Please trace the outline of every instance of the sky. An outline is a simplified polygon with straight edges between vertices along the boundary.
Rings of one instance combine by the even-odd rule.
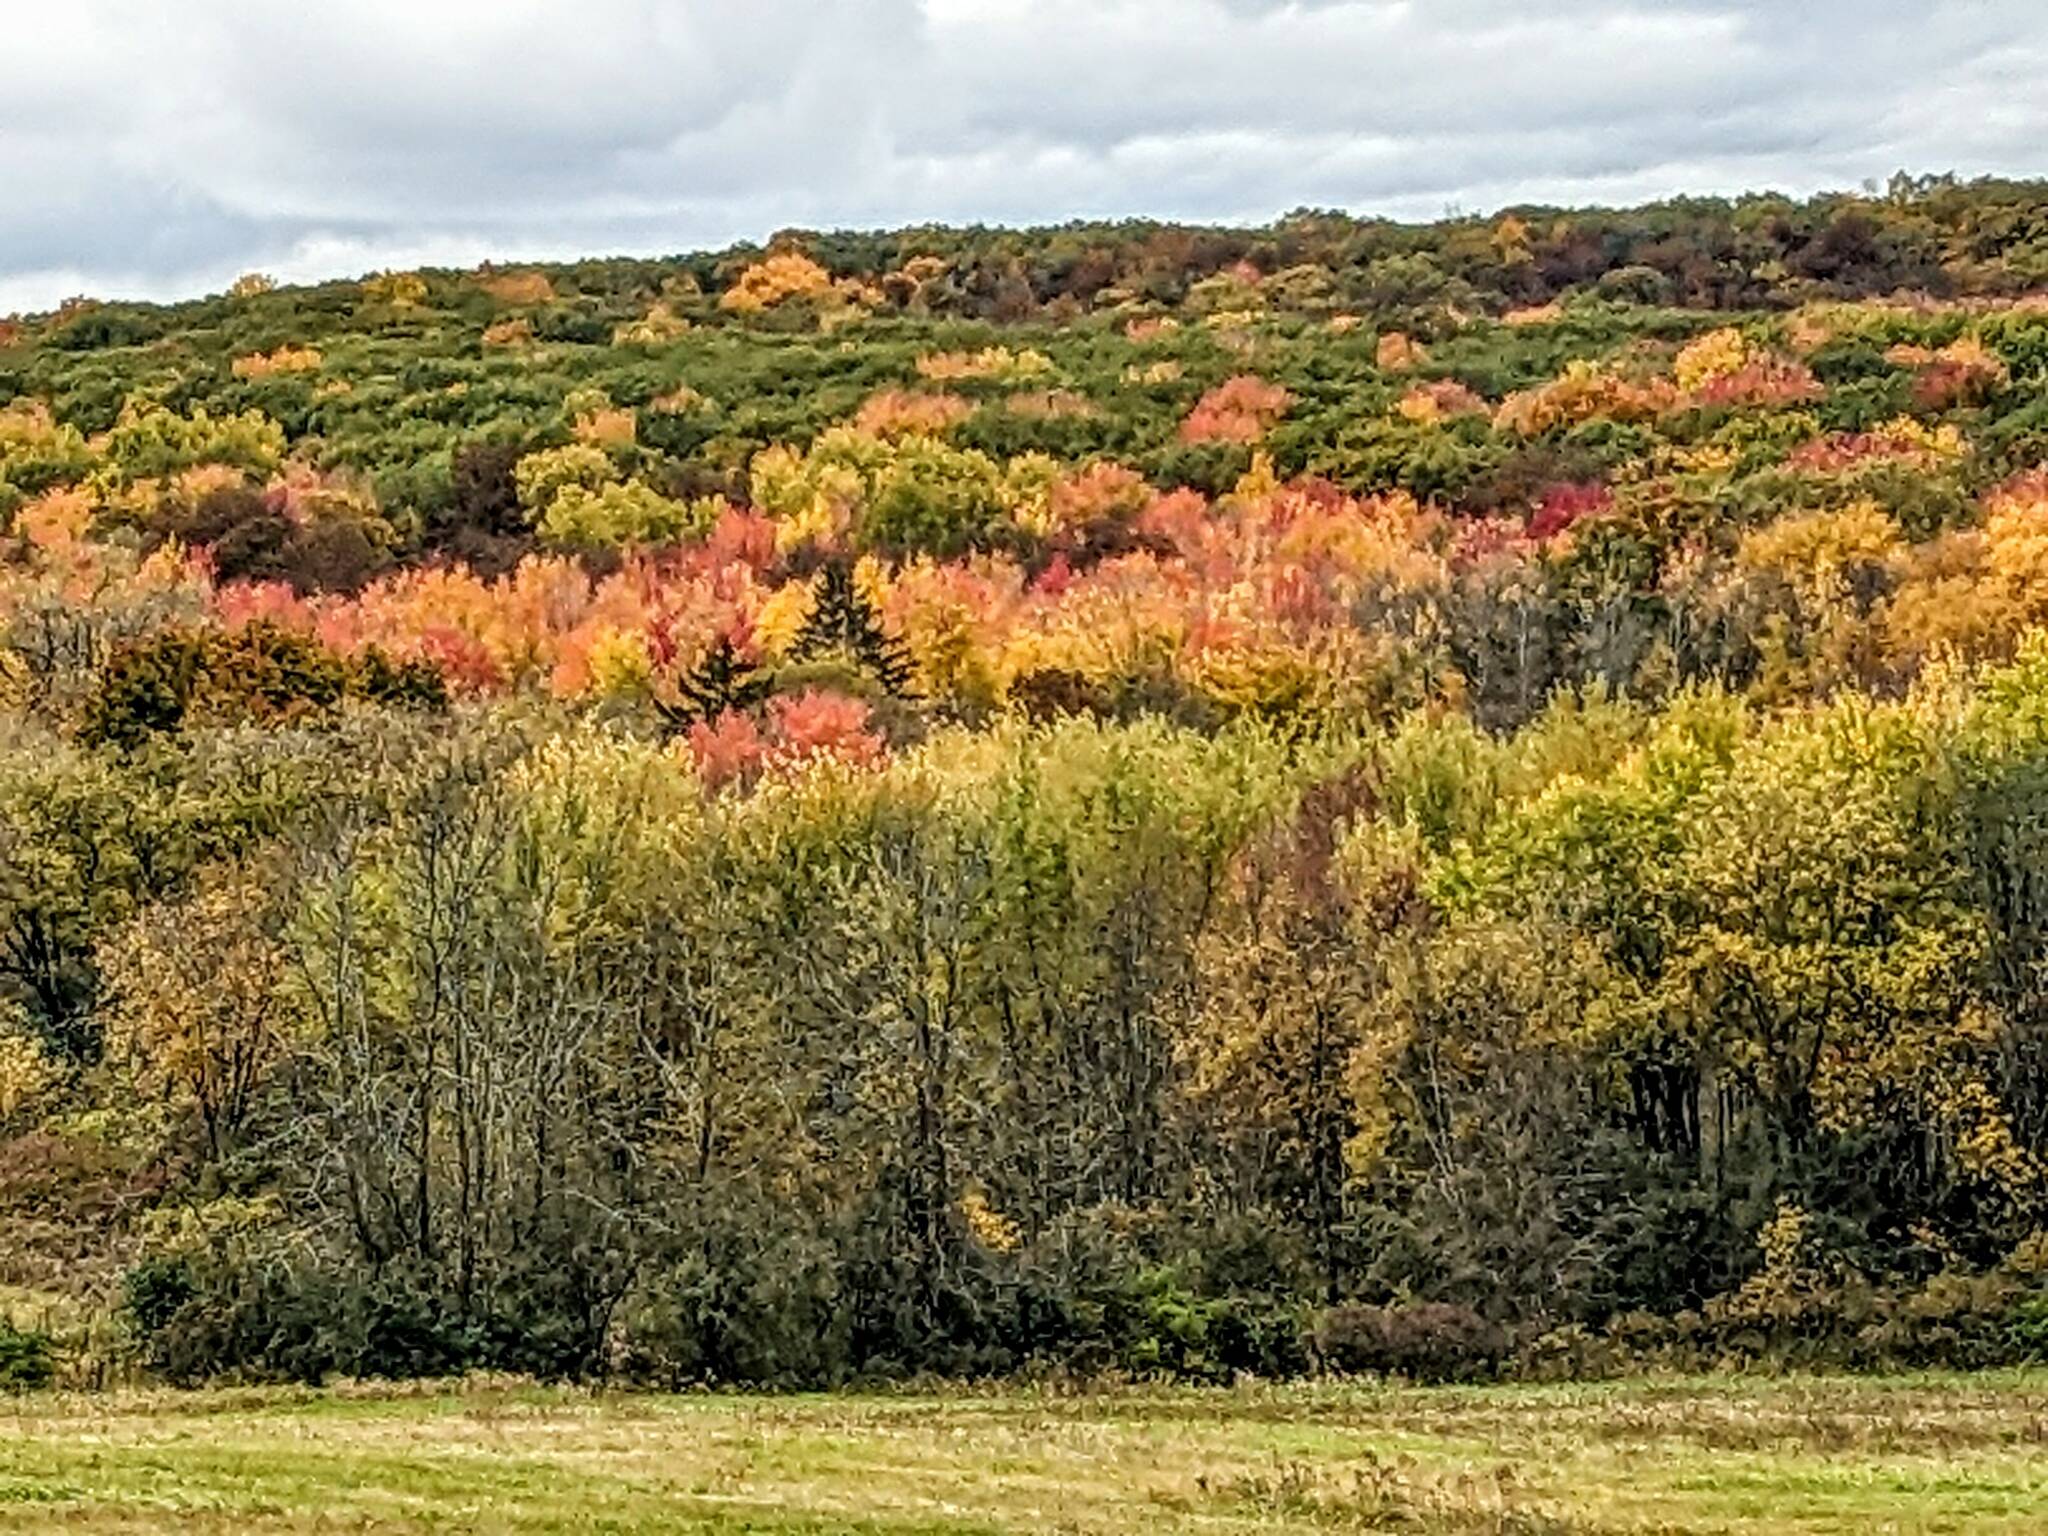
[[[387,268],[716,248],[783,229],[1145,216],[1257,224],[1301,205],[1416,219],[1525,202],[1622,204],[1670,194],[1846,188],[1898,171],[2020,175],[2048,173],[2048,0],[838,0],[16,0],[0,55],[0,314],[49,308],[71,294],[168,299],[218,291],[246,270],[301,281]]]

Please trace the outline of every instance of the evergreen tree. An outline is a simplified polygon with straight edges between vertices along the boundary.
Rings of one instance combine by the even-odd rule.
[[[792,651],[798,660],[811,660],[840,649],[874,675],[888,693],[899,698],[909,696],[913,672],[911,661],[901,641],[886,634],[873,608],[853,580],[850,564],[842,558],[826,564],[821,571],[815,605]]]
[[[700,720],[712,720],[729,710],[745,709],[761,701],[769,690],[768,680],[742,660],[729,636],[721,636],[692,669],[678,677],[676,684],[677,704],[656,700],[656,708],[669,728],[679,734]]]

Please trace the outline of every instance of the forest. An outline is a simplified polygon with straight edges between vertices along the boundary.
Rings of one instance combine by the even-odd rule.
[[[1430,1381],[1732,1366],[1993,1367],[2048,1359],[2048,184],[1903,177],[1860,194],[1511,211],[1410,226],[1304,209],[1266,226],[783,231],[760,245],[683,257],[394,272],[297,287],[252,272],[219,296],[165,306],[86,299],[0,322],[0,1386],[516,1373],[557,1381],[796,1386],[1054,1372],[1208,1381],[1373,1370]]]

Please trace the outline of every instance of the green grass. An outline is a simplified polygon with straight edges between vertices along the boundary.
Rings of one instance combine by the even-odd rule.
[[[1064,1395],[1018,1391],[930,1396],[600,1398],[531,1388],[50,1396],[0,1401],[0,1532],[1074,1532],[1398,1531],[1455,1533],[1756,1532],[2048,1532],[2048,1372],[1971,1378],[1639,1382],[1598,1386],[1423,1390],[1335,1386]]]

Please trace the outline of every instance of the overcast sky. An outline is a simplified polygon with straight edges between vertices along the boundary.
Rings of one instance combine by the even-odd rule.
[[[2048,0],[817,0],[37,0],[8,7],[0,58],[0,312],[48,307],[67,295],[176,297],[218,290],[247,269],[300,280],[384,267],[715,247],[784,227],[883,226],[918,221],[1031,223],[1134,214],[1260,223],[1301,204],[1418,218],[1527,200],[1625,202],[1682,191],[1848,187],[1891,172],[2048,173]]]

